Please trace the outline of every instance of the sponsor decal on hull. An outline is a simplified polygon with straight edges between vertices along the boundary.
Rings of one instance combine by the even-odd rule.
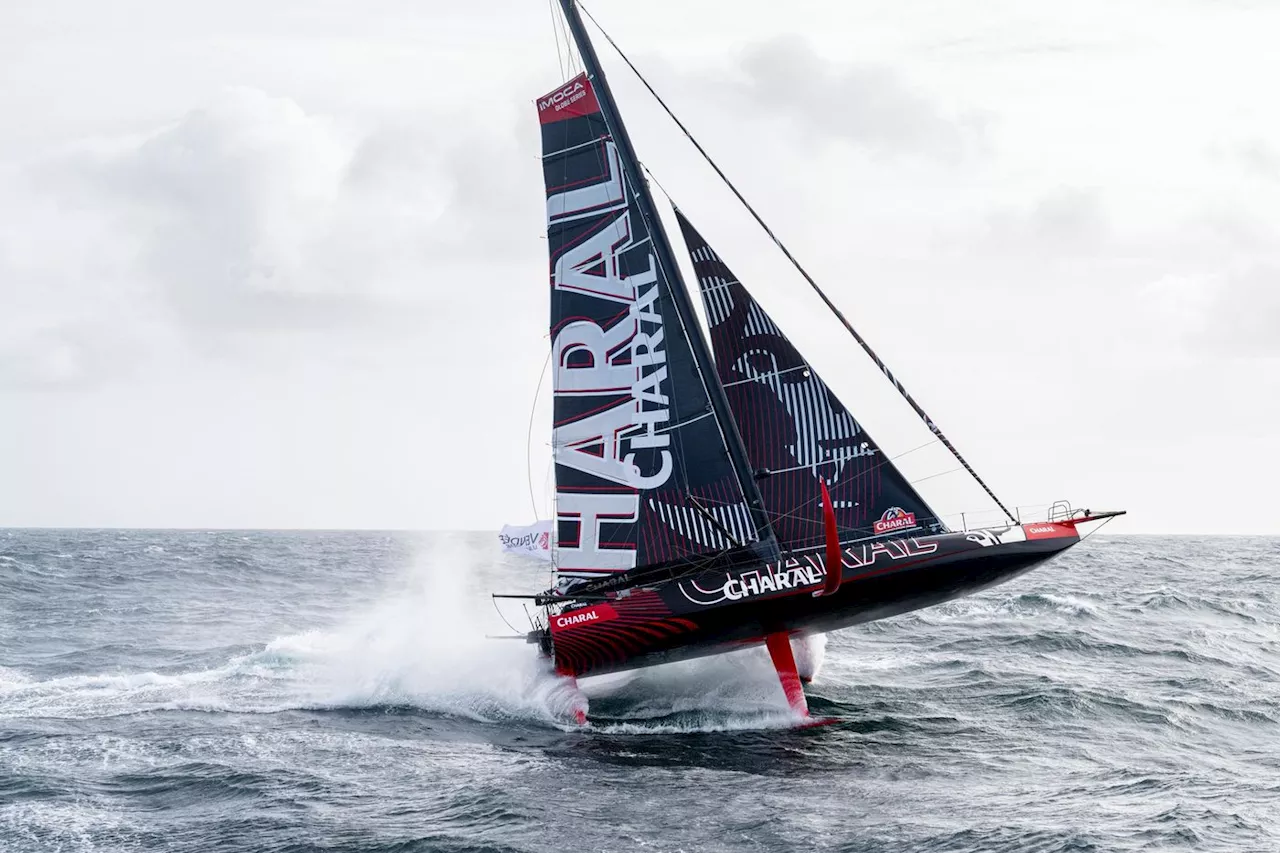
[[[726,573],[724,581],[708,590],[695,581],[681,581],[679,588],[686,599],[697,605],[708,606],[727,601],[737,601],[785,592],[797,591],[820,586],[825,580],[827,570],[819,555],[806,555],[743,571]],[[862,543],[849,546],[842,551],[842,564],[844,568],[857,569],[872,566],[885,554],[890,562],[931,554],[938,550],[938,542],[924,542],[911,538],[905,539]]]
[[[600,604],[591,607],[569,611],[555,616],[551,618],[551,629],[553,633],[576,628],[582,626],[595,624],[616,619],[618,614],[611,604]]]
[[[1035,540],[1065,537],[1074,537],[1078,535],[1074,526],[1052,523],[1034,523],[1023,525],[1027,540]]]
[[[917,527],[916,518],[914,512],[907,512],[899,507],[891,507],[883,513],[882,518],[873,523],[873,529],[876,534],[880,534],[913,528]]]

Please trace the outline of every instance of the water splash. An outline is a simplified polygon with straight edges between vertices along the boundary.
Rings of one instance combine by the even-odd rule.
[[[632,673],[583,679],[580,693],[567,680],[554,676],[532,645],[512,640],[491,640],[486,634],[510,633],[488,601],[487,566],[477,565],[475,550],[444,536],[420,548],[370,601],[357,604],[327,627],[280,635],[260,648],[231,657],[223,665],[183,672],[117,672],[73,675],[37,680],[13,670],[0,670],[0,717],[95,718],[154,711],[196,711],[250,713],[383,707],[401,707],[488,723],[512,721],[573,730],[574,711],[587,697],[605,727],[628,732],[712,731],[794,725],[766,655],[759,649]]]

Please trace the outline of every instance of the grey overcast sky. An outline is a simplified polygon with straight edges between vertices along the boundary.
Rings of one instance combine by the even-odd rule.
[[[9,0],[0,5],[0,526],[488,528],[529,519],[546,508],[549,420],[545,398],[526,433],[548,344],[544,213],[534,100],[564,77],[547,0],[275,0],[271,1]],[[1280,3],[1200,0],[994,0],[976,5],[924,0],[813,1],[596,0],[590,7],[990,483],[1012,504],[1041,505],[1059,498],[1132,512],[1112,529],[1133,532],[1279,532],[1277,422],[1280,413],[1280,51]],[[642,159],[890,454],[925,442],[924,430],[604,45],[600,51]],[[961,474],[943,474],[921,486],[944,514],[990,508]],[[902,459],[907,474],[924,478],[955,466],[932,446]]]

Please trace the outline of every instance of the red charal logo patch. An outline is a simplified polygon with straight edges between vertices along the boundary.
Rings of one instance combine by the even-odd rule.
[[[549,550],[549,539],[550,535],[549,532],[544,531],[539,538],[539,549],[544,550]]]
[[[1027,540],[1035,540],[1049,538],[1055,538],[1078,535],[1074,526],[1052,523],[1034,523],[1023,525]]]
[[[551,622],[552,631],[558,631],[576,628],[584,625],[593,624],[614,619],[618,616],[616,610],[609,604],[600,604],[591,607],[573,610],[552,617]]]
[[[915,514],[904,510],[899,507],[891,507],[882,515],[881,519],[874,523],[873,531],[878,534],[917,527]]]

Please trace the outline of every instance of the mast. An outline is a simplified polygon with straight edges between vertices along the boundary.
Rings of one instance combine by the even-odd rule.
[[[1017,523],[1016,518],[931,418],[916,401],[886,365],[767,224],[723,171],[609,35],[601,28],[602,33],[622,59],[739,201],[757,222],[784,255],[892,384],[939,441],[955,458],[1004,513],[1012,525]],[[568,17],[572,0],[562,0]],[[576,40],[581,26],[580,21],[574,31]],[[585,32],[579,40],[579,45],[586,38]],[[576,21],[576,9],[572,17]],[[593,51],[590,58],[595,62]]]
[[[667,271],[670,295],[683,324],[716,420],[725,439],[725,444],[757,529],[763,534],[773,531],[743,443],[723,388],[715,374],[709,370],[714,363],[705,338],[696,318],[691,300],[662,222],[658,215],[646,180],[639,170],[637,157],[605,76],[574,0],[561,0],[562,9],[596,96],[600,110],[619,150],[621,165],[638,207],[647,224],[653,247],[662,268]],[[770,542],[767,546],[772,552],[776,547]],[[765,559],[771,559],[776,555],[768,554]]]

